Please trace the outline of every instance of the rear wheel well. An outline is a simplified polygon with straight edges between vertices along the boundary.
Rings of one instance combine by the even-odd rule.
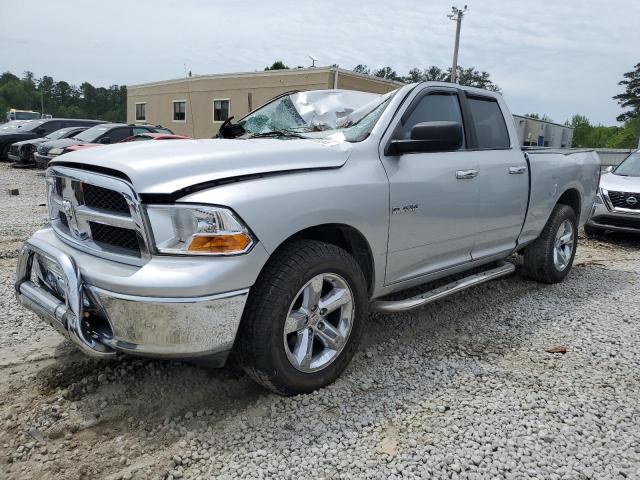
[[[350,226],[342,224],[324,224],[305,229],[295,234],[280,245],[278,249],[290,241],[304,239],[322,241],[336,246],[345,250],[352,255],[360,267],[365,277],[367,284],[368,294],[371,295],[373,291],[375,278],[373,256],[368,243],[364,236],[356,229]]]
[[[579,221],[581,210],[581,198],[579,192],[575,189],[570,189],[565,191],[558,200],[557,204],[562,204],[571,207],[574,211]]]

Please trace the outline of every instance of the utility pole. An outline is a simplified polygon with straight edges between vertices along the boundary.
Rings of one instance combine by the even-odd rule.
[[[457,83],[457,65],[459,45],[460,34],[462,18],[466,14],[468,9],[466,4],[462,10],[456,7],[452,7],[452,13],[446,16],[450,19],[456,21],[456,33],[452,67],[451,80],[452,83]]]

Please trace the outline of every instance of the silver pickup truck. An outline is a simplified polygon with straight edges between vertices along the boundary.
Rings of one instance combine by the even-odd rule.
[[[395,312],[418,307],[476,284],[514,272],[514,265],[503,260],[515,253],[523,255],[524,271],[533,279],[548,283],[560,282],[570,271],[577,245],[577,229],[589,218],[599,181],[599,161],[594,153],[523,152],[518,145],[514,123],[504,100],[496,93],[444,83],[411,84],[384,95],[336,90],[293,92],[277,97],[234,124],[224,124],[217,139],[174,142],[150,142],[108,146],[67,154],[52,163],[46,174],[50,223],[25,242],[18,264],[16,287],[19,300],[91,356],[105,358],[121,353],[153,357],[191,359],[222,366],[232,352],[251,377],[276,393],[287,395],[313,391],[334,381],[353,358],[370,311]]]

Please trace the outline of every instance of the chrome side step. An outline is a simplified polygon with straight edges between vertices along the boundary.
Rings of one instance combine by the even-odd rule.
[[[416,296],[405,299],[394,301],[386,301],[380,300],[372,302],[371,306],[371,310],[377,312],[400,312],[414,309],[448,296],[473,286],[504,276],[508,275],[515,271],[515,265],[508,262],[503,262],[495,268],[479,273],[471,275],[443,286],[420,294]]]

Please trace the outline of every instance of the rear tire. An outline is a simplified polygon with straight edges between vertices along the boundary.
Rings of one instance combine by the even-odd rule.
[[[566,205],[558,204],[554,209],[540,236],[524,250],[524,262],[525,272],[527,276],[537,281],[550,284],[561,282],[567,275],[571,269],[577,248],[577,219],[574,210]]]
[[[280,249],[264,268],[250,293],[238,334],[236,345],[239,362],[247,374],[270,391],[287,396],[311,392],[332,383],[348,365],[357,349],[367,316],[368,304],[367,285],[360,267],[351,255],[339,247],[319,241],[302,240],[293,242]]]

